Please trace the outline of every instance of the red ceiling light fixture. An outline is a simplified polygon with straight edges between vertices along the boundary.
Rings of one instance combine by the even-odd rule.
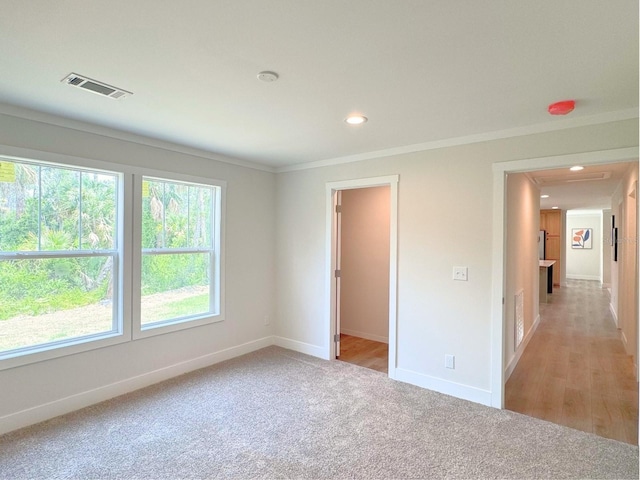
[[[575,100],[566,100],[550,104],[548,107],[549,114],[554,115],[565,115],[569,113],[574,110],[575,106]]]

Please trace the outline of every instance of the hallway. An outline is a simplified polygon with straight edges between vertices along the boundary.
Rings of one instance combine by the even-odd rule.
[[[554,290],[549,303],[540,305],[540,323],[505,387],[505,407],[510,410],[632,444],[638,445],[638,384],[635,380],[633,363],[630,356],[625,354],[623,345],[609,309],[609,297],[598,281],[567,280],[567,286]]]

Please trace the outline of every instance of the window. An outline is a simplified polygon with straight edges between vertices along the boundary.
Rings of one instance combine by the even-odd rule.
[[[69,167],[25,160],[0,158],[0,359],[122,334],[122,319],[119,313],[120,292],[119,198],[122,182],[121,175],[113,172]]]
[[[117,171],[112,171],[113,165],[102,162],[44,154],[46,161],[0,156],[0,370],[21,365],[173,331],[221,321],[224,315],[222,240],[222,209],[225,187],[224,182],[176,174],[167,179],[154,176],[157,172],[119,165]]]
[[[152,177],[142,177],[142,188],[140,293],[140,329],[144,330],[206,318],[210,319],[220,314],[220,265],[219,256],[220,234],[220,203],[221,187]]]

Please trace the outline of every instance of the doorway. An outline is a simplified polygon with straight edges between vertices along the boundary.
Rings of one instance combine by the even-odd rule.
[[[613,163],[637,161],[638,151],[636,147],[618,149],[567,155],[495,163],[493,167],[494,181],[493,220],[492,224],[493,232],[493,246],[492,275],[494,279],[492,286],[492,333],[491,368],[492,372],[491,383],[491,405],[498,408],[504,408],[504,399],[506,376],[506,363],[507,353],[505,349],[507,328],[505,298],[508,294],[506,262],[507,257],[506,220],[506,173],[525,172],[529,171],[567,167],[578,164],[586,166]]]
[[[363,350],[380,357],[380,344],[387,346],[386,357],[369,360],[373,364],[386,363],[386,374],[395,379],[396,357],[397,228],[397,197],[398,175],[391,176],[327,183],[327,273],[328,311],[326,329],[328,339],[327,358],[344,360],[351,354],[362,357]],[[348,341],[342,345],[341,337]]]
[[[629,302],[629,313],[622,316],[632,322],[630,348],[624,348],[612,318],[608,293],[596,279],[571,279],[552,295],[552,301],[540,305],[540,317],[529,332],[531,336],[515,354],[517,365],[502,393],[508,393],[507,405],[508,409],[637,445],[638,385],[635,380],[630,353],[637,352],[632,343],[637,341],[637,242],[632,240],[633,245],[626,249],[628,259],[619,261],[620,267],[628,267],[628,280],[622,277],[619,289],[621,302]],[[616,219],[627,223],[625,230],[632,239],[637,239],[637,203],[635,187],[628,197],[626,212],[616,212]],[[506,249],[514,242],[506,240],[508,228],[505,212],[512,205],[509,201],[502,213],[503,258],[511,258]],[[598,152],[611,158],[607,163],[628,162],[627,151]],[[545,170],[570,166],[573,156],[553,158],[556,163],[535,170]],[[503,380],[511,370],[504,368],[504,362],[515,352],[502,345]],[[503,307],[502,311],[505,345],[508,340],[509,322],[504,323],[510,312]],[[603,238],[601,249],[611,248],[607,241],[609,236],[597,234],[594,238],[594,246]],[[509,276],[508,268],[503,270],[502,295],[508,299],[510,290],[503,280]],[[535,168],[502,169],[502,174],[531,171]],[[591,166],[602,164],[594,157]],[[618,312],[623,312],[624,305],[618,305]],[[543,176],[548,172],[535,172]],[[518,162],[521,167],[527,162]],[[571,230],[562,226],[567,233]]]
[[[389,291],[389,186],[378,186],[337,191],[336,219],[337,225],[337,262],[339,274],[336,278],[337,297],[336,332],[339,336],[335,356],[340,360],[386,373],[388,369]]]

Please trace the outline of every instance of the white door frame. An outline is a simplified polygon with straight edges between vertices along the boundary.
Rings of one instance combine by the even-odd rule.
[[[505,356],[504,347],[505,324],[503,302],[504,298],[506,275],[506,241],[505,237],[506,203],[506,174],[511,173],[568,167],[575,165],[593,165],[637,160],[639,153],[638,147],[625,148],[599,151],[494,163],[493,168],[493,216],[492,235],[493,241],[492,280],[491,360],[491,406],[498,408],[504,408],[504,375],[505,371],[504,360]]]
[[[324,329],[328,343],[325,348],[326,358],[333,360],[336,358],[336,346],[334,340],[336,333],[336,284],[334,280],[334,272],[336,268],[336,234],[335,196],[338,191],[369,187],[390,186],[390,225],[389,238],[390,242],[389,269],[389,363],[388,376],[395,379],[397,364],[397,277],[398,237],[397,233],[398,221],[398,190],[399,174],[386,176],[331,182],[326,183],[326,250],[325,287],[326,297],[325,301],[326,309]]]
[[[335,256],[334,271],[341,271],[342,253],[342,216],[338,209],[342,207],[342,197],[341,192],[344,190],[336,190],[333,195],[334,199],[334,205],[333,205],[335,232],[333,240],[335,243]],[[335,350],[332,359],[339,357],[341,345],[340,343],[341,325],[341,310],[339,306],[341,305],[341,280],[340,276],[334,276],[334,280],[333,285],[335,289],[335,296],[334,307],[331,311],[334,313],[335,335],[334,340]]]

